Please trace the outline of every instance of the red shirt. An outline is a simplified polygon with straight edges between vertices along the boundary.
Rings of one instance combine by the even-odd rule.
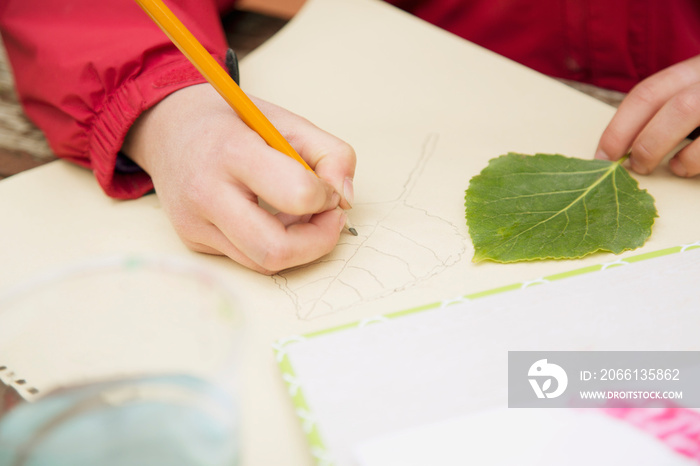
[[[153,184],[144,172],[128,173],[115,170],[117,155],[128,130],[140,113],[178,89],[204,80],[145,13],[132,0],[1,0],[0,5],[0,28],[14,73],[19,98],[27,114],[45,134],[55,154],[93,170],[100,184],[108,195],[119,198],[136,198],[151,189]],[[542,72],[555,76],[588,82],[604,87],[626,91],[638,81],[667,66],[700,53],[700,0],[389,0],[421,17],[461,36]],[[167,0],[168,5],[211,53],[221,60],[227,47],[219,16],[223,8],[231,7],[233,0]]]
[[[389,2],[447,30],[543,73],[556,77],[591,83],[600,87],[627,92],[638,82],[654,73],[675,63],[700,54],[700,1],[695,0],[429,0],[388,0]]]

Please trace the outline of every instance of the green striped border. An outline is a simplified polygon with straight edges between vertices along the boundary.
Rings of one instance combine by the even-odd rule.
[[[505,292],[585,274],[606,269],[679,253],[700,248],[700,241],[690,244],[673,247],[619,259],[613,261],[546,276],[537,280],[522,282],[457,297],[451,300],[442,301],[398,311],[388,313],[372,318],[362,320],[298,336],[294,336],[274,342],[273,347],[279,367],[310,447],[311,453],[317,466],[334,466],[331,454],[324,442],[310,407],[298,382],[295,371],[287,354],[286,348],[290,345],[320,336],[402,317],[424,311],[444,307],[468,300],[472,300]]]

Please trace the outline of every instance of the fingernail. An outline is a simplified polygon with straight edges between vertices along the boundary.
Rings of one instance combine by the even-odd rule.
[[[672,158],[670,162],[670,165],[672,170],[675,175],[682,177],[687,177],[688,175],[687,169],[684,166],[677,158]]]
[[[354,193],[353,180],[350,178],[346,178],[344,182],[343,192],[345,199],[351,207],[354,202]]]
[[[599,149],[595,154],[594,158],[596,159],[605,160],[610,160],[610,158],[603,150]]]
[[[347,218],[347,214],[343,211],[342,210],[339,221],[339,230],[341,233],[343,229],[344,229]]]

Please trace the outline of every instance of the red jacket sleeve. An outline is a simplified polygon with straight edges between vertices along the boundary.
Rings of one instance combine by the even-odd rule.
[[[138,197],[152,188],[152,182],[145,172],[125,173],[114,170],[117,156],[128,129],[140,114],[172,92],[192,84],[204,82],[202,77],[139,6],[132,0],[5,0],[0,3],[0,28],[15,78],[17,93],[27,115],[45,134],[55,155],[92,169],[105,192],[110,196],[124,199]],[[168,0],[167,4],[209,51],[222,61],[227,46],[215,0]]]

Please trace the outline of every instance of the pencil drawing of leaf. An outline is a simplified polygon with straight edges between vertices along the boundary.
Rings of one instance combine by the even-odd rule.
[[[437,134],[431,134],[426,139],[415,164],[397,197],[383,202],[356,203],[350,214],[360,236],[343,235],[339,243],[331,254],[311,264],[284,271],[272,277],[277,286],[284,292],[294,305],[298,318],[308,320],[383,298],[397,291],[408,289],[434,277],[449,267],[458,263],[466,250],[464,238],[460,232],[459,226],[414,203],[412,192],[419,180],[428,161],[434,154],[438,139]]]
[[[657,215],[653,197],[639,186],[622,166],[622,160],[616,162],[570,158],[560,155],[538,154],[534,156],[512,153],[490,160],[487,167],[470,181],[465,200],[467,226],[475,249],[473,261],[491,260],[504,263],[525,260],[578,258],[597,251],[608,251],[616,254],[642,246],[651,233],[651,228]]]

